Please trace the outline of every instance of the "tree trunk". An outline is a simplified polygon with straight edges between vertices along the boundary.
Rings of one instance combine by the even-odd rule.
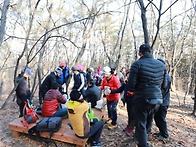
[[[171,77],[171,91],[176,91],[176,83],[175,85],[176,77],[176,71],[175,66],[171,71],[171,75],[170,73]]]
[[[147,44],[149,44],[149,38],[147,26],[147,25],[146,10],[144,6],[144,4],[143,0],[138,0],[139,3],[141,8],[139,9],[141,9],[141,13],[142,25],[144,33],[144,42]]]
[[[4,0],[4,3],[3,8],[1,13],[1,17],[0,21],[1,19],[0,28],[0,47],[3,41],[3,38],[5,33],[6,21],[7,11],[9,6],[10,0]]]
[[[2,92],[3,86],[3,81],[1,81],[0,86],[0,101],[1,99]]]
[[[195,82],[195,86],[194,95],[195,93],[193,100],[194,98],[194,102],[193,113],[192,113],[195,117],[196,115],[196,62],[195,60],[194,66],[195,70],[194,68],[194,74]]]
[[[130,2],[127,8],[126,16],[125,20],[124,25],[122,28],[122,32],[120,41],[120,45],[117,59],[115,64],[117,65],[115,66],[119,67],[119,64],[121,56],[122,45],[124,36],[124,33],[126,28],[129,15],[130,6],[131,0],[130,1]],[[118,69],[120,68],[116,68]]]
[[[32,16],[30,20],[29,27],[26,38],[25,39],[25,44],[22,52],[19,56],[16,63],[14,74],[14,87],[6,99],[1,108],[1,109],[5,109],[4,108],[7,104],[9,100],[10,100],[12,95],[15,91],[18,85],[17,85],[15,80],[17,73],[19,64],[21,60],[24,55],[25,51],[27,50],[28,42],[29,38],[33,23],[35,13],[37,9],[38,5],[40,1],[41,0],[38,0],[34,9],[33,15]],[[28,61],[27,62],[28,64]]]

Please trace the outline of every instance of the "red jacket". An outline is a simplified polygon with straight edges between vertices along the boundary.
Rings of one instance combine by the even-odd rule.
[[[54,89],[50,89],[45,95],[43,103],[42,112],[42,116],[47,117],[54,115],[59,108],[59,103],[63,103],[62,104],[66,103],[66,98],[64,98],[62,94],[59,91]]]
[[[111,79],[108,81],[105,77],[103,80],[101,86],[101,90],[105,89],[104,88],[104,86],[109,86],[110,88],[110,90],[114,90],[119,88],[120,86],[120,82],[118,78],[116,76],[112,75]],[[119,93],[116,93],[112,94],[106,95],[107,100],[109,101],[118,100],[120,98],[120,94]]]

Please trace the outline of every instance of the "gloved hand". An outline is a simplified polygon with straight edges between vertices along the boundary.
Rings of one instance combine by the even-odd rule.
[[[135,94],[133,92],[127,91],[127,96],[133,96]]]
[[[108,95],[112,92],[111,91],[110,89],[106,89],[105,91],[104,89],[104,94],[107,95]]]

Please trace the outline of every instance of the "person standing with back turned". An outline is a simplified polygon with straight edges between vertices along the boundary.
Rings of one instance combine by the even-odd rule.
[[[20,74],[16,77],[17,88],[16,89],[17,103],[20,109],[20,113],[19,117],[22,117],[23,115],[23,110],[25,103],[27,100],[28,98],[30,101],[31,93],[29,87],[27,84],[27,81],[28,77],[32,75],[32,74],[31,70],[27,67],[26,67],[22,69]]]
[[[163,102],[160,106],[158,110],[155,114],[154,118],[156,125],[159,129],[160,132],[157,134],[159,134],[158,139],[160,140],[165,139],[169,139],[169,134],[167,128],[167,122],[166,120],[167,110],[169,106],[170,100],[170,92],[171,82],[171,78],[168,73],[167,76],[167,84],[166,88],[162,88],[161,91],[162,89]],[[165,63],[166,62],[161,59],[156,59],[164,63],[165,65]]]
[[[129,87],[134,89],[134,99],[135,105],[134,109],[135,117],[136,133],[138,141],[138,147],[149,147],[148,143],[147,142],[147,137],[148,123],[152,121],[155,109],[156,108],[163,102],[161,90],[161,87],[166,87],[167,82],[166,77],[166,68],[164,64],[157,60],[153,58],[152,51],[151,47],[147,44],[144,44],[140,46],[139,51],[140,59],[136,61],[132,64],[128,81],[128,85]]]

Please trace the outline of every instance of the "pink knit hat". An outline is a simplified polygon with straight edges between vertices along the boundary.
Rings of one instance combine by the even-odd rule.
[[[82,72],[83,68],[82,64],[77,65],[77,66]]]

